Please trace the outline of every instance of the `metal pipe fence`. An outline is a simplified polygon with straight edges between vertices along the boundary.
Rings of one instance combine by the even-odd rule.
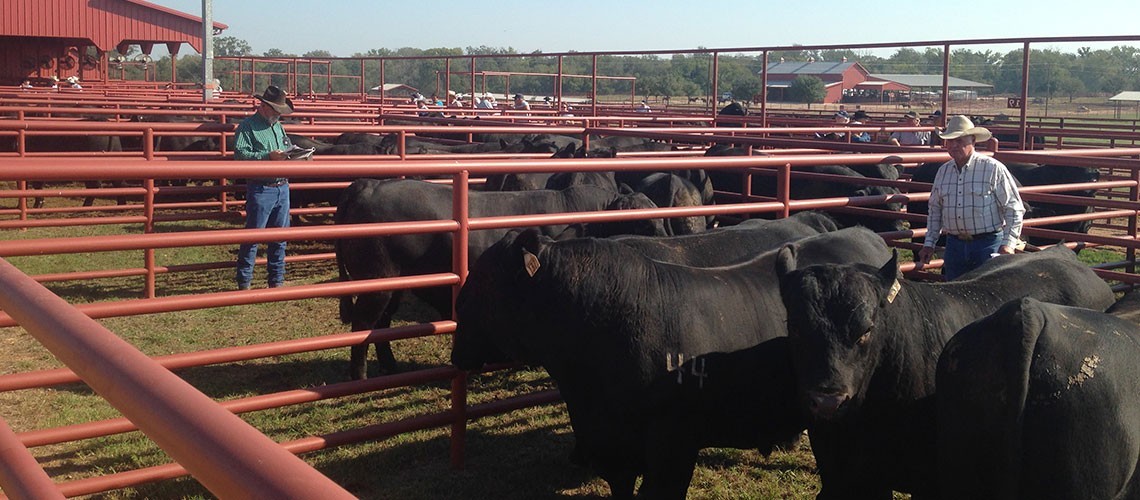
[[[415,287],[449,286],[458,291],[467,269],[466,244],[460,244],[468,231],[493,228],[690,215],[750,214],[772,212],[786,215],[792,210],[845,207],[877,214],[860,206],[892,201],[921,201],[929,193],[915,190],[908,180],[880,182],[913,191],[899,195],[792,201],[787,190],[796,166],[890,162],[907,164],[946,160],[946,153],[912,148],[885,153],[813,153],[775,156],[586,159],[438,160],[390,163],[367,160],[296,162],[268,165],[257,162],[203,162],[199,161],[119,162],[106,159],[69,160],[41,158],[13,160],[0,173],[0,180],[235,178],[273,176],[318,178],[408,175],[434,175],[451,179],[455,194],[453,220],[256,230],[235,229],[0,242],[0,257],[76,252],[135,251],[201,245],[232,245],[246,242],[316,240],[446,231],[457,234],[451,273],[241,291],[93,303],[71,307],[52,299],[50,309],[38,309],[26,301],[4,302],[25,294],[43,294],[37,283],[13,269],[0,266],[0,304],[7,314],[0,318],[0,326],[21,325],[57,342],[68,370],[0,376],[0,390],[12,390],[73,381],[78,377],[95,386],[102,384],[105,350],[78,348],[86,322],[56,324],[54,318],[98,318],[303,299]],[[742,170],[747,187],[749,175],[776,175],[779,195],[766,199],[739,192],[744,202],[703,207],[566,214],[471,218],[465,213],[468,178],[508,172],[639,170],[680,170],[693,168]],[[417,429],[452,426],[452,464],[462,464],[463,436],[466,420],[531,403],[553,401],[557,397],[548,394],[478,406],[467,406],[465,375],[446,366],[379,379],[371,387],[340,383],[326,390],[301,390],[258,396],[224,404],[201,403],[233,417],[230,411],[245,411],[405,383],[452,379],[451,410],[278,445],[259,437],[254,448],[274,448],[296,453]],[[181,465],[174,464],[59,484],[64,495],[88,494],[112,488],[182,475],[184,466],[212,490],[231,492],[242,486],[224,478],[226,472],[203,465],[204,457],[230,453],[240,461],[251,451],[214,448],[199,451],[179,440],[160,424],[138,414],[153,411],[142,398],[156,389],[140,382],[123,392],[126,421],[118,420],[16,434],[21,443],[45,444],[129,430],[133,425],[163,437],[162,444]],[[174,368],[339,347],[378,340],[393,340],[454,332],[454,323],[446,321],[402,329],[346,333],[218,352],[192,353],[144,362],[151,370],[163,366]],[[1107,209],[1093,214],[1029,223],[1025,233],[1072,238],[1070,234],[1032,227],[1037,224],[1082,218],[1127,217],[1134,221],[1138,206],[1135,194],[1128,201],[1094,200],[1092,204]],[[1140,160],[1102,157],[1104,150],[1053,153],[996,153],[1005,160],[1029,155],[1041,162],[1061,155],[1065,160],[1106,162],[1117,168],[1140,172]],[[1084,241],[1130,249],[1140,246],[1133,231],[1126,236],[1085,235]],[[1081,201],[1047,191],[1073,190],[1073,186],[1026,188],[1026,199],[1036,196],[1049,201]],[[155,224],[155,187],[145,188],[144,217],[129,219],[129,223]],[[1135,188],[1135,178],[1080,186],[1105,189]],[[714,140],[785,142],[790,140],[723,135],[714,130]],[[1101,275],[1123,282],[1136,281],[1130,273],[1101,269]],[[160,267],[152,263],[118,272],[146,272],[150,280]],[[891,239],[923,235],[922,229],[883,235]],[[185,396],[186,387],[164,386],[170,395]],[[674,135],[682,131],[646,129],[645,134]],[[837,180],[821,174],[795,173],[796,177]],[[218,411],[212,411],[201,422],[211,422]],[[687,139],[707,141],[710,137],[691,135]],[[1136,151],[1122,150],[1115,155],[1136,155]],[[95,334],[102,338],[112,333],[96,329]],[[246,471],[244,463],[233,470]]]

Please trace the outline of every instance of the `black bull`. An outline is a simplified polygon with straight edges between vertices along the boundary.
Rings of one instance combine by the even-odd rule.
[[[1028,298],[1009,302],[993,314],[962,329],[948,343],[939,360],[937,375],[938,431],[938,458],[943,498],[1136,498],[1140,493],[1138,454],[1140,439],[1140,329],[1133,323],[1091,310],[1049,304]]]
[[[555,242],[532,231],[508,234],[477,261],[457,301],[458,327],[452,361],[461,369],[475,369],[488,362],[510,359],[543,366],[557,382],[568,407],[579,454],[608,482],[615,497],[630,498],[636,477],[644,472],[641,494],[650,498],[684,498],[697,451],[705,446],[732,446],[765,450],[796,435],[802,427],[788,398],[752,414],[753,424],[745,429],[726,429],[739,420],[743,397],[772,402],[791,395],[789,373],[772,364],[755,370],[774,370],[763,383],[723,376],[708,381],[711,391],[701,396],[691,385],[672,388],[673,371],[689,359],[719,352],[734,354],[706,359],[721,373],[737,372],[748,359],[772,359],[772,350],[782,351],[782,342],[768,343],[785,335],[771,251],[734,266],[701,268],[656,261],[618,240],[580,239]],[[883,263],[890,256],[881,237],[860,227],[805,238],[797,243],[804,258],[817,262]],[[719,397],[729,399],[694,407],[683,402]],[[701,421],[699,433],[684,425]]]
[[[971,321],[991,313],[1005,301],[1026,296],[1046,301],[1102,310],[1113,303],[1112,289],[1066,248],[1061,245],[1042,252],[997,257],[954,282],[933,284],[903,280],[897,270],[897,257],[881,268],[859,265],[817,265],[798,268],[794,252],[786,251],[778,261],[781,293],[787,312],[792,356],[802,409],[812,417],[809,431],[823,487],[819,498],[889,498],[891,490],[931,495],[935,485],[933,401],[936,362],[947,339]]]

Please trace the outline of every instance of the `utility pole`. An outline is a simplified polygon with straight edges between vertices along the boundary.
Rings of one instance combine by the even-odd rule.
[[[212,0],[202,0],[203,39],[202,62],[203,73],[202,77],[203,99],[204,103],[209,102],[213,97],[216,88],[213,69],[214,53],[214,43],[213,39],[214,31],[212,17]]]

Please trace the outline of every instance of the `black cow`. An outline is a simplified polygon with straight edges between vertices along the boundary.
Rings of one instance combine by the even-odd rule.
[[[669,234],[663,220],[659,218],[606,222],[580,223],[571,224],[555,238],[559,240],[581,237],[598,237],[602,238],[629,235],[648,235],[643,237],[652,239]],[[641,193],[635,193],[624,188],[615,200],[605,207],[605,210],[625,210],[652,209],[659,208],[648,197]]]
[[[684,498],[696,450],[705,446],[756,446],[757,439],[772,444],[793,436],[771,434],[790,427],[766,419],[791,413],[773,408],[773,413],[760,415],[749,442],[694,442],[678,438],[691,430],[669,424],[678,416],[653,410],[661,405],[658,392],[649,388],[690,357],[746,349],[786,334],[773,272],[774,250],[733,266],[698,268],[653,260],[618,239],[578,239],[554,242],[531,229],[516,236],[513,232],[483,254],[473,267],[457,301],[458,327],[452,361],[460,369],[475,369],[488,362],[510,359],[544,366],[556,381],[568,407],[577,442],[576,454],[590,463],[609,484],[614,497],[630,498],[636,476],[645,473],[642,489],[655,498]],[[855,228],[806,238],[796,244],[814,262],[846,262],[881,263],[889,257],[883,239],[868,230]],[[715,408],[689,409],[688,418],[698,418],[702,412],[716,413]],[[791,385],[788,379],[767,381],[776,386]]]
[[[1140,325],[1140,294],[1134,289],[1127,292],[1110,307],[1105,312],[1112,315],[1130,322]]]
[[[832,217],[820,212],[807,211],[796,213],[789,217],[775,220],[751,219],[737,225],[724,227],[701,233],[664,238],[632,235],[617,236],[612,239],[632,248],[648,258],[665,262],[700,267],[710,267],[737,264],[754,258],[760,254],[775,249],[787,242],[838,230]]]
[[[1099,172],[1096,168],[1055,165],[1046,165],[1011,163],[1006,165],[1022,186],[1034,186],[1064,184],[1091,183],[1099,180]],[[1034,218],[1092,213],[1093,207],[1086,206],[1038,201],[1033,201],[1031,210],[1026,214],[1026,218]],[[1087,234],[1092,224],[1091,220],[1036,226],[1036,227]],[[1095,197],[1096,189],[1083,189],[1053,193],[1088,198]],[[1059,239],[1029,236],[1025,239],[1031,244],[1039,246],[1057,243]]]
[[[431,273],[450,272],[452,265],[452,233],[400,235],[338,240],[336,244],[337,263],[342,281]],[[450,219],[452,215],[452,187],[413,180],[391,180],[357,179],[346,189],[338,205],[334,220],[338,224]],[[521,214],[536,214],[601,210],[612,203],[619,195],[593,186],[578,186],[562,191],[545,190],[518,192],[470,192],[469,213],[473,217]],[[340,318],[355,330],[388,327],[399,304],[402,291],[343,296],[340,300]],[[473,261],[506,233],[506,229],[471,231],[468,245],[469,259]],[[414,291],[444,316],[450,312],[450,290],[431,287]],[[366,358],[368,344],[352,346],[350,374],[355,379],[366,379]],[[377,355],[382,372],[393,372],[396,368],[390,346],[386,342],[377,344]],[[558,235],[566,226],[543,227],[544,234]]]
[[[939,360],[937,372],[938,452],[942,498],[1005,498],[1014,499],[1139,498],[1140,490],[1140,329],[1137,325],[1093,310],[1055,305],[1028,298],[1008,302],[996,312],[963,328],[948,342]]]
[[[553,173],[547,180],[545,189],[561,190],[576,185],[593,185],[609,190],[618,191],[618,185],[613,171],[573,171]],[[585,148],[578,147],[573,144],[569,144],[553,154],[552,158],[615,157],[613,149],[603,150],[592,150],[588,152]]]
[[[1058,246],[1042,252],[996,257],[954,282],[929,284],[901,279],[896,257],[880,268],[863,265],[812,265],[797,270],[796,252],[783,249],[777,262],[801,404],[810,417],[809,432],[822,484],[821,498],[889,498],[891,490],[930,495],[936,490],[934,406],[932,402],[937,358],[948,338],[971,321],[991,313],[1005,301],[1026,296],[1052,302],[1104,310],[1114,301],[1111,289],[1065,247]]]
[[[868,178],[875,178],[889,180],[895,180],[899,179],[903,165],[883,163],[877,164],[855,164],[845,165],[849,168]]]
[[[622,152],[637,152],[670,151],[674,149],[672,145],[641,137],[623,136],[606,136],[602,137],[590,135],[589,150],[600,149],[602,150],[609,149]]]
[[[791,198],[799,200],[824,198],[893,195],[899,193],[898,189],[891,187],[867,185],[851,183],[793,178],[789,187]],[[909,226],[901,219],[884,218],[838,212],[831,212],[842,228],[862,225],[878,232],[902,231]],[[709,173],[716,190],[743,193],[743,179],[739,172],[724,170],[714,170]],[[753,174],[751,178],[751,195],[776,197],[776,176]],[[861,179],[866,177],[848,167],[840,165],[823,165],[819,166],[797,167],[795,171],[829,174]],[[898,202],[890,202],[880,205],[872,205],[866,207],[896,212],[902,211],[902,204]]]
[[[699,189],[685,178],[669,173],[659,172],[648,175],[636,184],[631,186],[634,191],[645,194],[659,207],[686,207],[703,206],[702,195]],[[667,219],[665,227],[669,235],[678,235],[693,234],[704,232],[709,224],[706,216],[689,216],[685,217],[675,217]]]
[[[118,152],[123,151],[121,139],[118,135],[92,135],[70,136],[28,135],[25,139],[25,152],[87,152],[91,153],[106,152]],[[3,146],[0,151],[16,152],[17,148],[16,140],[0,141]],[[86,189],[96,189],[101,187],[102,183],[96,180],[84,181]],[[42,208],[44,201],[43,197],[36,197],[33,203],[33,208]],[[28,184],[34,189],[41,189],[45,186],[43,181],[33,181]],[[83,206],[93,206],[95,196],[87,196],[83,202]],[[123,181],[112,181],[110,186],[118,188],[126,186]],[[125,196],[118,196],[117,205],[125,205],[127,201]],[[107,119],[85,119],[81,121],[92,121],[105,122]]]

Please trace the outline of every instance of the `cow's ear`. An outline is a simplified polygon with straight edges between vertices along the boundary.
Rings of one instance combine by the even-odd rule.
[[[573,143],[569,143],[564,147],[556,153],[556,157],[563,158],[568,158],[573,157],[576,150],[576,145]]]
[[[898,253],[897,249],[892,249],[892,257],[884,266],[879,269],[879,277],[885,288],[890,288],[899,277],[898,257]]]
[[[581,147],[574,151],[573,158],[585,158],[588,156],[587,151],[585,147]],[[568,146],[574,147],[573,142]]]
[[[628,184],[624,183],[619,183],[618,188],[619,194],[624,196],[627,195],[631,195],[635,193],[635,191]]]
[[[508,147],[507,141],[503,139],[499,139],[499,144],[501,149],[504,149]]]
[[[782,277],[790,273],[796,269],[796,246],[792,243],[781,248],[777,253],[775,265],[776,272],[778,277]]]
[[[537,229],[532,228],[524,231],[516,238],[514,245],[520,248],[521,259],[519,263],[531,278],[533,277],[541,266],[539,256],[544,245],[541,235]]]

